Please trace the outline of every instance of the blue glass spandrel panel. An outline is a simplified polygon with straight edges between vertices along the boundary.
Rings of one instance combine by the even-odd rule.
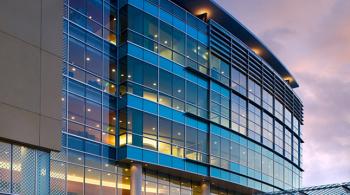
[[[197,165],[198,167],[197,166],[198,171],[198,175],[199,174],[203,175],[208,176],[208,167],[206,166],[201,165]]]
[[[128,43],[128,54],[137,58],[142,59],[143,57],[143,49],[131,43]]]
[[[161,9],[159,11],[159,18],[164,21],[171,25],[172,25],[173,16],[167,12]]]
[[[211,133],[212,133],[219,136],[221,135],[221,128],[215,125],[211,124]]]
[[[179,77],[184,77],[185,73],[185,71],[183,67],[175,63],[173,63],[172,70],[172,72],[176,75],[181,76]]]
[[[208,125],[206,123],[199,121],[198,122],[198,129],[205,132],[208,132]]]
[[[68,136],[68,147],[74,149],[82,151],[84,151],[84,144],[82,139],[76,137],[70,136]]]
[[[184,32],[186,32],[186,24],[181,20],[175,17],[173,17],[173,25],[180,30]]]
[[[145,12],[150,14],[153,15],[153,16],[158,18],[158,8],[154,5],[146,1],[144,1],[144,10]]]
[[[238,173],[240,172],[240,165],[236,163],[232,162],[230,162],[230,170]]]
[[[213,167],[211,167],[210,170],[210,176],[218,178],[220,178],[221,173],[220,175],[220,169]]]
[[[239,184],[240,178],[239,180],[240,176],[233,173],[231,173],[230,176],[230,180],[231,182]]]
[[[129,4],[134,6],[142,10],[143,8],[143,0],[128,0],[128,2]]]
[[[156,54],[149,51],[144,50],[144,58],[143,58],[145,62],[147,62],[156,66],[158,65],[158,56]]]
[[[198,172],[197,165],[191,162],[186,162],[186,171],[192,172],[193,173],[197,173]]]
[[[168,155],[163,154],[159,154],[159,164],[164,166],[171,167],[172,165],[172,157]]]
[[[159,116],[163,117],[167,119],[171,119],[173,118],[172,115],[172,109],[168,107],[161,105],[159,105]]]
[[[185,118],[183,113],[173,110],[173,120],[180,123],[184,124],[185,122]]]
[[[88,141],[85,141],[85,152],[86,152],[97,155],[101,155],[101,146],[100,144]]]
[[[150,113],[157,115],[158,114],[157,105],[156,103],[146,100],[143,100],[143,110]]]
[[[164,69],[170,71],[168,72],[172,72],[172,62],[169,60],[162,57],[159,57],[159,67],[163,68]]]
[[[158,154],[156,152],[145,150],[143,150],[143,161],[147,162],[152,163],[158,164]]]
[[[127,146],[127,158],[130,159],[142,161],[143,160],[142,157],[143,152],[142,149],[130,146]]]
[[[223,179],[227,181],[231,180],[230,179],[230,173],[224,170],[221,170],[221,179]]]
[[[183,170],[185,169],[185,161],[183,159],[175,158],[177,157],[172,157],[172,167]]]
[[[140,98],[132,95],[128,95],[127,98],[127,105],[130,107],[136,108],[137,109],[141,109],[142,111],[143,107],[143,100]]]

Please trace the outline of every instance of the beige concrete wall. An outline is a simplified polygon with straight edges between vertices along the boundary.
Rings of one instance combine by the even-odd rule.
[[[63,49],[62,45],[63,35],[63,0],[1,0],[0,3],[0,139],[11,140],[28,145],[36,146],[44,149],[55,150],[59,150],[61,142],[61,102],[60,98],[61,86],[61,68]]]

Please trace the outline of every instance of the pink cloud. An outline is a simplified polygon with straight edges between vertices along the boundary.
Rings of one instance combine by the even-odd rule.
[[[350,1],[330,0],[307,1],[301,0],[272,0],[268,1],[256,0],[245,1],[237,0],[217,0],[218,3],[224,7],[266,43],[271,49],[290,70],[299,82],[300,88],[295,90],[305,104],[305,124],[302,128],[305,142],[303,158],[305,171],[303,182],[304,186],[317,185],[349,181],[350,177],[350,25],[349,21],[350,15]]]

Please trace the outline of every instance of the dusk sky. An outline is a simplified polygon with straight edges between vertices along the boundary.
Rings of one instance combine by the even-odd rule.
[[[350,181],[350,0],[345,0],[217,0],[217,2],[241,22],[265,43],[288,68],[296,78],[300,86],[296,91],[304,104],[304,115],[303,138],[305,142],[303,146],[303,167],[305,171],[303,175],[303,186],[327,184]]]

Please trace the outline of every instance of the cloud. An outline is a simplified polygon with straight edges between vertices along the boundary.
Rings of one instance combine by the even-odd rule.
[[[350,1],[342,0],[317,0],[313,1],[295,0],[272,0],[268,1],[258,0],[243,1],[239,0],[216,0],[251,30],[285,63],[300,84],[300,88],[296,90],[305,105],[305,124],[302,129],[305,142],[303,146],[304,177],[303,182],[304,186],[317,185],[350,181],[350,27],[349,23],[350,13]]]

